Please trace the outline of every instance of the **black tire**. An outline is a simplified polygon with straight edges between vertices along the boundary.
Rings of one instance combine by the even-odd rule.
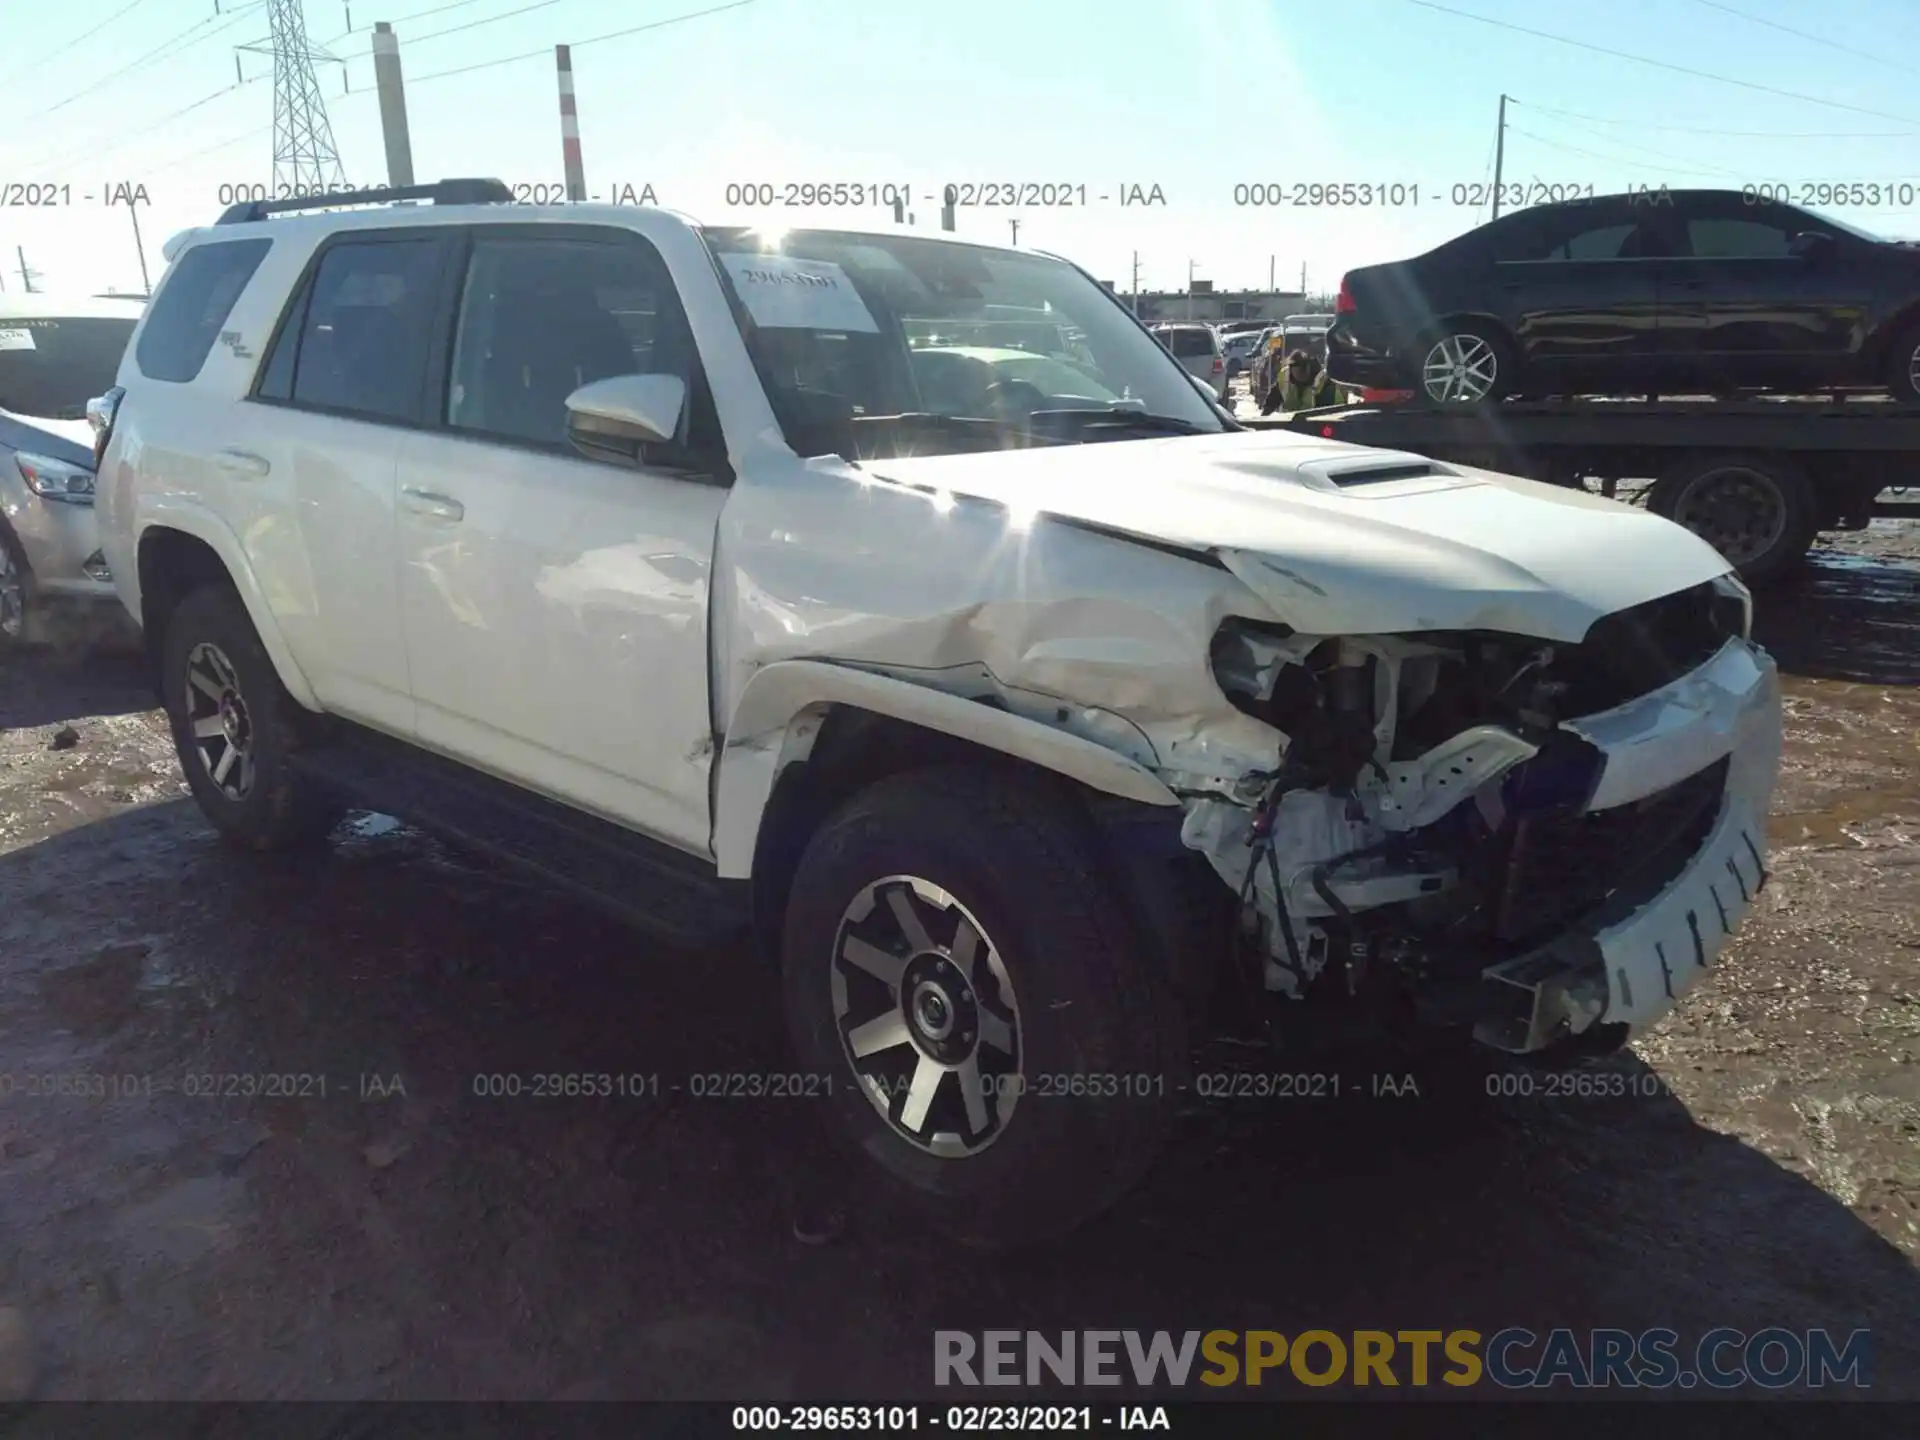
[[[1090,823],[1068,788],[983,767],[942,767],[889,776],[854,796],[813,836],[798,867],[784,924],[782,967],[786,1013],[801,1063],[812,1074],[833,1077],[829,1103],[840,1140],[871,1161],[893,1190],[952,1236],[978,1247],[1004,1248],[1058,1237],[1110,1205],[1151,1166],[1175,1110],[1184,1032],[1176,1001],[1152,966],[1099,853]],[[936,1156],[897,1129],[858,1080],[842,1031],[856,1028],[858,1014],[836,1015],[835,986],[874,998],[876,1016],[898,1012],[906,1025],[917,962],[907,963],[893,985],[855,978],[843,960],[842,925],[850,904],[884,879],[904,875],[932,882],[977,922],[1012,989],[1020,1091],[1010,1106],[999,1097],[979,1148],[960,1156]],[[938,1113],[971,1128],[958,1078],[949,1071],[923,1127],[933,1132]],[[917,1074],[925,1052],[918,1033],[885,1049],[880,1063]],[[938,910],[920,910],[930,938],[953,933]],[[1139,1093],[1073,1094],[1075,1076],[1097,1091],[1123,1086]],[[908,1093],[899,1079],[891,1113],[904,1118]],[[970,1047],[983,1075],[991,1055],[983,1039]],[[876,896],[873,916],[888,919]]]
[[[1750,584],[1765,584],[1789,572],[1803,561],[1817,531],[1818,519],[1811,482],[1802,468],[1784,455],[1725,453],[1685,460],[1657,480],[1648,497],[1648,509],[1689,528],[1715,546]],[[1726,499],[1714,507],[1705,487],[1726,491]]]
[[[0,517],[0,654],[32,645],[39,637],[37,593],[34,578],[23,551],[9,525]]]
[[[1895,336],[1883,363],[1883,382],[1894,400],[1902,404],[1920,405],[1920,323],[1909,325]]]
[[[1435,404],[1497,403],[1516,392],[1520,380],[1516,351],[1510,339],[1498,327],[1482,321],[1443,322],[1417,344],[1408,386],[1418,395]],[[1432,349],[1448,338],[1477,341],[1490,351],[1494,362],[1494,376],[1486,392],[1470,400],[1446,400],[1434,395],[1426,386],[1425,362]]]
[[[294,771],[291,757],[309,741],[313,720],[285,690],[238,594],[226,586],[208,586],[192,592],[172,611],[166,626],[160,669],[162,693],[185,778],[203,813],[226,840],[251,851],[270,852],[302,848],[322,841],[347,808],[315,781]],[[208,753],[219,741],[196,741],[189,698],[189,663],[204,677],[207,657],[206,646],[231,670],[244,742],[239,748],[252,765],[251,779],[242,794],[230,793],[213,774],[219,756]],[[233,785],[232,770],[224,778]]]

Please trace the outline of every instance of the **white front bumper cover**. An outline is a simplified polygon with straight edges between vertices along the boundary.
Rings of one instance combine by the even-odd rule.
[[[1764,823],[1777,775],[1781,740],[1781,710],[1777,669],[1763,650],[1736,638],[1695,672],[1619,708],[1564,725],[1600,750],[1607,761],[1588,809],[1601,809],[1643,798],[1726,757],[1728,770],[1720,812],[1709,835],[1686,866],[1660,893],[1624,916],[1610,916],[1482,973],[1486,981],[1531,993],[1531,1004],[1518,994],[1513,1009],[1476,1025],[1476,1038],[1498,1049],[1524,1054],[1586,1032],[1596,1025],[1625,1026],[1629,1037],[1655,1023],[1709,968],[1766,881]]]

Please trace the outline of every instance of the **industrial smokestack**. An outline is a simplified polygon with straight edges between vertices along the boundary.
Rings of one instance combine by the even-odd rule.
[[[558,44],[555,48],[557,63],[564,171],[568,200],[582,203],[587,197],[584,177],[570,47]]]
[[[412,186],[414,178],[402,72],[397,38],[387,22],[376,22],[372,39],[372,49],[387,163],[389,185],[396,187]]]

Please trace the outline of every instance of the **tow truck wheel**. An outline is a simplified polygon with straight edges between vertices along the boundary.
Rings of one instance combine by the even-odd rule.
[[[1426,398],[1435,404],[1458,405],[1498,401],[1512,393],[1516,367],[1512,347],[1505,337],[1490,326],[1472,322],[1448,322],[1426,340],[1419,380]]]
[[[894,775],[853,796],[811,839],[793,881],[781,948],[785,1005],[800,1064],[820,1087],[840,1139],[874,1163],[869,1171],[956,1239],[993,1249],[1057,1237],[1110,1205],[1148,1168],[1166,1133],[1175,1101],[1178,1013],[1115,894],[1090,824],[1067,788],[986,767],[943,767]]]
[[[1810,482],[1802,470],[1783,456],[1725,454],[1687,461],[1656,481],[1648,500],[1649,509],[1688,528],[1715,546],[1749,583],[1765,583],[1785,573],[1802,561],[1818,529]]]

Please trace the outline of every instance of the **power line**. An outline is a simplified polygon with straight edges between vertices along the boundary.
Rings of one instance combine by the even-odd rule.
[[[139,125],[128,137],[103,148],[91,145],[80,147],[43,164],[40,168],[56,172],[66,165],[81,159],[92,160],[108,156],[146,139],[154,132],[237,90],[253,84],[263,77],[255,76],[228,84],[156,120]]]
[[[1705,174],[1718,175],[1752,184],[1752,176],[1719,167],[1697,166],[1691,169],[1680,169],[1668,166],[1650,165],[1634,158],[1595,152],[1527,132],[1510,125],[1509,129],[1539,143],[1564,151],[1627,166],[1637,165],[1644,169],[1688,177],[1694,177]],[[1905,176],[1884,176],[1880,177],[1856,177],[1863,183],[1896,183],[1911,177]],[[1767,176],[1768,184],[1782,177]],[[1814,177],[1786,177],[1811,179]]]
[[[467,8],[485,0],[450,0],[446,3],[393,17],[385,23],[396,26],[412,19],[422,18],[459,9]],[[373,26],[351,27],[323,43],[330,46],[353,35],[371,31]]]
[[[586,46],[685,23],[755,4],[758,0],[730,0],[730,2],[597,36],[574,43],[571,48],[576,50]],[[409,76],[406,82],[409,88],[437,79],[441,79],[537,57],[552,58],[552,46],[544,46],[538,50],[508,56],[416,77]],[[146,167],[149,174],[172,169],[217,151],[226,149],[256,137],[273,127],[260,126],[246,132],[160,164]],[[361,90],[357,95],[375,93]]]
[[[1441,13],[1583,50],[1633,62],[1692,77],[1829,108],[1917,125],[1920,121],[1909,117],[1847,104],[1676,64],[1603,46],[1460,10],[1429,0],[1404,0],[1409,4]]]
[[[410,47],[416,47],[432,40],[478,28],[563,3],[563,0],[534,0],[534,2],[512,10],[470,21],[418,36],[410,37],[405,43]]]
[[[577,50],[591,45],[680,24],[755,4],[758,0],[731,0],[727,3],[574,42],[569,48]],[[552,58],[553,46],[544,46],[539,49],[415,77],[407,77],[408,88],[434,80],[475,72],[533,58]]]
[[[1888,132],[1798,132],[1756,131],[1678,126],[1614,117],[1603,117],[1517,101],[1530,110],[1540,113],[1595,123],[1662,132],[1746,138],[1789,139],[1857,139],[1908,138],[1914,135],[1914,131]]]
[[[1867,51],[1848,46],[1814,33],[1796,29],[1744,11],[1716,0],[1695,0],[1700,4],[1755,24],[1859,58],[1907,73],[1914,73],[1911,68]]]
[[[1658,165],[1650,165],[1633,157],[1606,154],[1585,149],[1546,137],[1542,137],[1510,125],[1509,129],[1514,133],[1552,148],[1625,166],[1639,166],[1644,169],[1687,177],[1695,177],[1705,174],[1715,174],[1744,181],[1752,178],[1738,172],[1707,166],[1684,169]]]
[[[6,76],[6,80],[10,81],[39,68],[67,53],[108,27],[145,2],[145,0],[131,0],[125,6],[80,35],[29,65]]]
[[[237,23],[245,15],[258,8],[259,0],[231,14],[215,13],[197,22],[139,58],[97,79],[90,86],[69,95],[47,109],[46,113],[56,112],[100,90],[130,72],[164,57],[167,51],[178,52],[187,47],[180,43],[211,25],[217,28],[190,41],[195,44]]]

